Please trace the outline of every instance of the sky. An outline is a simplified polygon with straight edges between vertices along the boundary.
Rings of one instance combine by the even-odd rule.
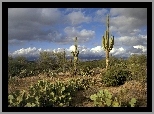
[[[102,36],[104,35],[107,28],[106,25],[107,13],[110,17],[109,22],[109,29],[110,35],[114,36],[114,44],[113,48],[110,53],[112,56],[123,57],[128,57],[133,54],[147,54],[147,8],[9,8],[8,11],[8,54],[14,57],[18,56],[33,57],[38,57],[41,51],[49,51],[60,52],[65,50],[67,56],[71,56],[70,52],[74,50],[74,40],[76,36],[78,39],[78,43],[79,57],[105,57],[105,52],[102,47]]]

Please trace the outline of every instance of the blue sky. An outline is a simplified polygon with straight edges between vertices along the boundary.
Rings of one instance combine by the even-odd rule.
[[[8,13],[8,54],[14,56],[20,56],[18,55],[27,56],[38,56],[41,51],[57,51],[55,52],[61,51],[65,48],[67,56],[71,54],[70,53],[73,49],[74,39],[77,35],[80,54],[80,56],[106,56],[102,47],[102,37],[106,29],[106,17],[108,13],[110,16],[110,35],[112,34],[115,38],[115,44],[113,49],[111,52],[113,56],[129,56],[132,54],[137,54],[146,53],[147,51],[147,9],[143,8],[9,8]]]

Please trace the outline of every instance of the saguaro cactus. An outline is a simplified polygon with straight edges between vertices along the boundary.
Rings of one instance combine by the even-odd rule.
[[[109,53],[112,49],[114,44],[114,36],[111,35],[111,38],[109,38],[109,15],[107,15],[107,30],[105,32],[105,36],[103,36],[102,41],[102,45],[104,49],[106,52],[106,69],[108,69],[109,61]]]
[[[77,69],[78,59],[79,52],[77,48],[77,36],[75,39],[75,43],[74,47],[75,45],[75,50],[71,52],[74,58],[73,65],[74,63],[74,75],[78,74],[77,73]]]
[[[66,53],[64,48],[63,57],[63,72],[65,72],[65,68],[66,60]]]

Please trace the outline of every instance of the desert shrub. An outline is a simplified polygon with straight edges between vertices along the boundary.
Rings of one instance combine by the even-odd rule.
[[[117,65],[116,67],[114,66],[112,67],[105,72],[102,77],[102,83],[106,85],[107,86],[117,86],[121,85],[125,83],[125,81],[130,80],[131,80],[131,72],[128,70],[127,69],[123,69],[122,67],[117,68]]]
[[[91,69],[99,67],[101,68],[105,67],[105,60],[103,59],[104,60],[100,60],[86,61],[80,61],[78,65],[78,67],[83,69],[87,67],[91,67],[89,68]]]
[[[63,53],[60,52],[56,53],[52,52],[48,52],[44,51],[45,52],[41,52],[39,58],[39,60],[37,61],[39,68],[39,69],[41,72],[41,73],[45,72],[43,71],[47,69],[53,70],[57,70],[58,72],[62,72],[64,67],[64,66],[68,65],[67,60],[66,60],[64,64]]]
[[[147,64],[147,58],[145,54],[139,55],[134,54],[130,56],[127,61],[129,65],[130,64],[134,64],[145,65]]]
[[[97,93],[90,96],[90,99],[94,102],[94,106],[97,107],[135,107],[136,105],[136,100],[137,99],[133,98],[128,102],[124,104],[126,105],[123,104],[121,100],[117,97],[113,97],[111,93],[109,91],[105,89],[106,90],[99,90],[99,92],[97,92]]]
[[[130,71],[131,69],[132,75],[132,79],[135,80],[139,81],[146,82],[147,76],[147,60],[146,55],[133,55],[129,57],[127,61],[128,66],[127,64],[127,66]]]
[[[56,77],[58,73],[58,71],[56,70],[46,69],[41,72],[41,73],[47,76],[48,77]]]
[[[21,56],[15,58],[9,57],[8,58],[8,78],[15,77],[13,76],[18,76],[20,74],[21,70],[25,69],[26,67],[27,62],[25,57],[19,57]]]
[[[131,72],[132,76],[132,79],[135,80],[143,82],[146,82],[147,80],[147,69],[146,71],[147,67],[143,65],[144,66],[142,66],[138,64],[129,64],[128,67],[129,71],[130,69],[132,73]]]
[[[68,80],[68,83],[61,82],[58,80],[55,81],[55,83],[52,83],[48,81],[44,80],[39,80],[38,83],[31,86],[28,91],[23,91],[25,90],[19,91],[21,90],[17,90],[13,92],[8,95],[8,106],[11,107],[66,107],[71,106],[72,98],[73,97],[75,97],[77,92],[80,90],[84,90],[88,88],[89,88],[89,86],[93,84],[92,78],[87,79],[83,79],[79,78],[78,79],[74,79]]]
[[[120,62],[121,61],[117,58],[113,56],[112,55],[109,59],[109,66],[112,66]]]
[[[92,71],[90,69],[92,68],[89,66],[84,66],[83,68],[82,66],[82,70],[81,68],[79,74],[82,76],[91,76],[92,75]]]
[[[19,56],[20,57],[11,58],[13,57],[8,57],[8,77],[10,78],[16,76],[20,77],[24,77],[38,75],[39,71],[38,66],[36,62],[32,62],[28,61],[27,60],[25,57]]]
[[[101,62],[101,66],[98,68],[106,68],[106,59],[104,59],[99,62]]]

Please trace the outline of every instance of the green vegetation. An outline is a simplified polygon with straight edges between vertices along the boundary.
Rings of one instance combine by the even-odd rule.
[[[62,72],[63,72],[64,67],[64,63],[66,67],[70,65],[71,67],[70,63],[69,61],[65,61],[65,63],[64,62],[63,53],[43,52],[41,52],[38,60],[36,61],[30,62],[32,61],[27,61],[25,57],[15,57],[17,58],[8,57],[8,77],[11,78],[15,76],[19,77],[23,77],[36,76],[40,74],[45,74],[47,76],[55,76],[57,73]],[[68,70],[70,69],[65,69]]]
[[[75,96],[75,93],[80,90],[83,90],[88,88],[91,83],[92,85],[92,80],[90,79],[84,80],[86,79],[79,79],[81,78],[75,80],[71,80],[67,83],[63,83],[59,81],[56,81],[54,84],[49,82],[49,81],[42,80],[38,81],[38,83],[30,87],[27,93],[25,91],[21,91],[17,90],[14,92],[9,94],[8,99],[8,103],[9,107],[46,107],[60,107],[65,106],[63,107],[70,106],[71,106],[72,96]]]
[[[147,68],[146,63],[147,65],[146,56],[144,55],[134,55],[130,56],[127,60],[120,59],[114,58],[116,57],[111,57],[110,60],[111,61],[109,69],[103,74],[102,75],[102,83],[103,83],[107,86],[117,86],[122,85],[127,81],[134,80],[142,82],[146,82],[147,77],[146,68]]]
[[[128,67],[127,68],[131,71],[133,76],[132,75],[133,80],[135,80],[145,82],[147,81],[147,59],[146,55],[142,54],[143,55],[133,55],[128,58],[127,62],[128,66],[127,64]]]
[[[117,69],[118,70],[112,69],[107,71],[106,71],[105,75],[102,76],[102,82],[107,86],[118,86],[123,85],[126,81],[127,77],[129,77],[130,73],[130,72],[125,70],[121,70]]]
[[[20,56],[15,58],[9,57],[8,58],[8,77],[11,78],[15,76],[22,77],[32,76],[37,75],[39,74],[39,70],[37,66],[34,62],[28,62],[25,57],[20,57]]]
[[[94,100],[94,106],[99,107],[103,107],[101,106],[106,107],[126,107],[130,106],[131,107],[135,107],[136,99],[134,98],[133,97],[129,103],[128,102],[126,106],[122,104],[122,100],[121,102],[120,99],[116,97],[113,98],[112,94],[107,90],[106,89],[104,90],[98,90],[100,91],[96,93],[98,94],[91,95],[90,98],[93,102]]]
[[[131,80],[134,84],[144,84],[142,85],[136,85],[135,89],[138,88],[137,92],[144,91],[144,85],[146,85],[146,79],[147,75],[146,70],[147,68],[146,55],[133,55],[129,57],[129,58],[125,60],[120,58],[112,57],[109,58],[110,61],[108,70],[103,70],[106,66],[105,59],[101,60],[87,61],[83,61],[85,62],[80,61],[77,67],[78,71],[77,77],[72,78],[71,71],[73,68],[71,61],[66,59],[64,63],[64,53],[56,53],[42,52],[38,61],[32,62],[27,61],[25,57],[15,57],[17,58],[8,57],[8,65],[9,87],[11,88],[15,87],[18,88],[22,87],[22,89],[16,89],[12,90],[9,94],[8,99],[8,105],[11,107],[71,107],[82,104],[77,105],[75,100],[79,98],[78,94],[83,92],[87,93],[89,97],[83,97],[84,95],[79,96],[84,98],[81,102],[86,102],[86,98],[89,103],[93,103],[89,106],[115,107],[113,106],[120,107],[134,107],[142,105],[146,106],[146,95],[139,97],[142,93],[139,95],[136,94],[134,89],[131,89],[130,89],[129,85],[125,85],[125,84],[126,82],[131,83]],[[112,87],[121,88],[124,84],[128,92],[119,93],[111,93],[107,91],[108,87]],[[59,77],[59,73],[63,73],[64,77],[68,79],[64,82],[60,78],[58,81],[57,77]],[[46,77],[47,81],[38,78],[41,74]],[[96,88],[96,92],[88,93],[88,91],[95,91],[91,88]],[[35,82],[30,84],[28,81],[28,77],[33,82]],[[66,67],[64,73],[63,71],[63,66],[65,63]],[[26,86],[22,86],[25,82],[31,87]],[[70,73],[70,75],[66,76],[65,72]],[[35,78],[39,81],[36,83]],[[50,79],[55,78],[55,81]],[[99,76],[99,79],[95,78]],[[107,89],[101,89],[105,87]],[[126,97],[127,94],[130,97]],[[137,81],[135,83],[133,81]]]

